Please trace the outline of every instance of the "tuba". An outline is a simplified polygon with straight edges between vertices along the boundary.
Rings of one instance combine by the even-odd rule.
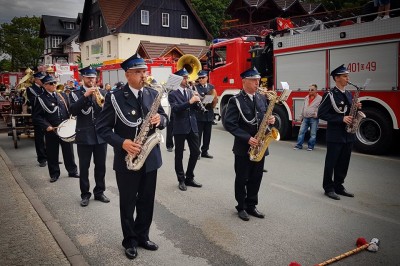
[[[191,81],[195,81],[197,78],[197,73],[202,69],[201,64],[198,58],[193,55],[189,54],[187,54],[180,57],[177,63],[177,68],[178,70],[184,68],[188,71],[189,75],[189,80]]]

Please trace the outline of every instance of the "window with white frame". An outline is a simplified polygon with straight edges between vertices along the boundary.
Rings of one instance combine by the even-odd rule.
[[[86,46],[86,58],[89,58],[89,46]]]
[[[111,41],[107,41],[107,55],[111,55]]]
[[[74,29],[75,27],[74,28],[74,23],[68,22],[65,24],[65,28],[68,29]]]
[[[149,11],[147,10],[141,10],[141,24],[144,25],[149,25]]]
[[[101,15],[100,14],[98,18],[99,22],[99,28],[102,28],[103,26],[103,20]]]
[[[162,13],[162,26],[165,27],[169,27],[169,13]]]
[[[59,45],[62,41],[62,37],[60,36],[52,36],[52,42],[51,47],[54,48],[58,48]]]
[[[188,29],[188,16],[186,15],[181,15],[181,28],[184,29]]]

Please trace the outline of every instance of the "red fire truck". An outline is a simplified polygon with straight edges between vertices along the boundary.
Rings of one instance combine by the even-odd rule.
[[[399,89],[400,67],[400,16],[385,20],[362,22],[360,18],[353,18],[353,22],[339,23],[327,25],[321,24],[319,30],[309,32],[305,29],[290,29],[287,34],[277,35],[269,33],[265,36],[250,36],[231,39],[215,43],[210,46],[208,65],[210,72],[210,83],[214,84],[220,97],[218,111],[223,120],[226,105],[230,97],[238,92],[242,85],[240,73],[251,66],[255,66],[263,77],[261,82],[269,88],[279,91],[281,87],[281,82],[287,82],[292,92],[288,100],[280,105],[275,105],[274,112],[277,121],[276,125],[280,132],[282,140],[292,137],[292,127],[300,124],[299,118],[304,98],[308,92],[308,85],[317,84],[321,94],[330,88],[334,87],[334,82],[329,75],[332,70],[344,63],[349,70],[351,83],[362,86],[368,78],[372,81],[363,89],[359,98],[363,106],[362,111],[366,114],[366,118],[361,121],[360,126],[356,134],[357,138],[355,146],[359,151],[366,153],[381,154],[388,151],[394,139],[394,135],[399,128],[400,118],[400,93]],[[353,87],[348,84],[347,89],[354,91]]]
[[[3,72],[5,73],[0,73],[0,83],[2,84],[6,84],[10,85],[15,86],[17,85],[19,81],[23,76],[24,75],[23,72]]]
[[[176,72],[176,63],[170,58],[156,58],[154,59],[146,59],[146,63],[149,71],[149,75],[153,77],[158,83],[166,83],[170,74]],[[125,71],[121,68],[120,64],[123,60],[111,60],[103,63],[103,65],[99,69],[100,73],[99,79],[102,84],[110,83],[112,87],[117,82],[126,80],[125,75]]]

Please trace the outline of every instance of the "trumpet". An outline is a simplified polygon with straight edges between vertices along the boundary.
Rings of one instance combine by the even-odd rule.
[[[98,87],[96,87],[94,92],[93,93],[95,99],[97,104],[102,108],[104,104],[105,100],[104,96],[101,93]]]

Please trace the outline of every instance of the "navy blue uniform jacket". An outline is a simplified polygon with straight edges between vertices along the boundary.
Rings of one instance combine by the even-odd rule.
[[[318,109],[318,118],[327,121],[326,141],[330,142],[343,143],[353,142],[355,139],[355,134],[347,133],[345,129],[346,125],[343,121],[344,116],[350,115],[349,114],[352,101],[352,96],[350,92],[346,90],[344,94],[336,87],[325,93],[323,97],[320,105]],[[330,98],[329,93],[331,93],[336,104],[339,110],[343,112],[347,105],[347,111],[344,113],[339,113],[334,109]]]
[[[144,115],[142,116],[139,103],[127,84],[123,88],[107,93],[103,108],[97,120],[96,127],[97,133],[109,144],[114,147],[114,160],[113,169],[116,171],[129,171],[126,166],[125,158],[128,153],[121,147],[125,139],[129,139],[133,140],[140,130],[140,124],[136,126],[126,124],[133,123],[137,123],[139,119],[143,119],[150,109],[153,102],[158,92],[150,88],[143,88],[143,107]],[[144,167],[146,167],[146,172],[150,172],[156,170],[161,167],[162,163],[161,153],[159,144],[153,148],[147,158]],[[161,105],[159,105],[158,112],[161,116],[161,120],[158,129],[163,129],[168,123],[167,115]],[[156,129],[152,129],[149,133],[149,135],[154,133]],[[121,113],[119,115],[116,110]]]
[[[171,108],[171,112],[172,112],[174,116],[173,123],[173,135],[182,134],[188,134],[192,129],[194,133],[198,133],[198,130],[196,116],[196,110],[198,109],[197,104],[190,104],[188,99],[185,99],[184,95],[177,89],[170,92],[168,96],[168,100],[170,104]],[[193,96],[193,92],[188,89],[187,91],[189,100]]]
[[[238,94],[230,98],[227,107],[224,122],[224,126],[231,134],[235,136],[233,148],[234,155],[244,156],[248,155],[248,153],[250,146],[248,142],[250,138],[255,136],[258,130],[258,127],[262,120],[267,109],[269,102],[266,97],[258,93],[255,94],[256,106],[246,93],[242,89]],[[246,120],[250,121],[254,118],[256,112],[257,123],[251,125],[244,120],[237,105],[236,100],[238,101],[242,112]],[[269,153],[267,148],[265,156]]]
[[[212,106],[212,104],[207,104],[206,103],[205,108],[209,111],[205,113],[200,110],[197,111],[196,115],[197,121],[202,122],[212,122],[214,119],[214,114]],[[210,91],[214,89],[214,86],[211,84],[207,84],[206,88],[199,84],[200,85],[196,85],[196,89],[200,96],[203,98],[210,93]]]
[[[50,126],[55,127],[59,125],[63,121],[69,118],[69,113],[67,107],[68,104],[66,95],[62,93],[62,99],[60,94],[57,94],[57,99],[56,99],[46,91],[44,93],[37,97],[32,116],[34,124],[40,126],[44,131]],[[39,101],[43,102],[44,106],[51,112],[58,106],[58,110],[53,113],[46,112]]]
[[[92,145],[101,144],[105,143],[105,140],[96,133],[95,124],[98,117],[100,113],[102,108],[95,102],[92,96],[87,97],[83,96],[86,91],[83,86],[78,89],[70,93],[70,112],[72,115],[77,117],[75,143],[78,144]]]

